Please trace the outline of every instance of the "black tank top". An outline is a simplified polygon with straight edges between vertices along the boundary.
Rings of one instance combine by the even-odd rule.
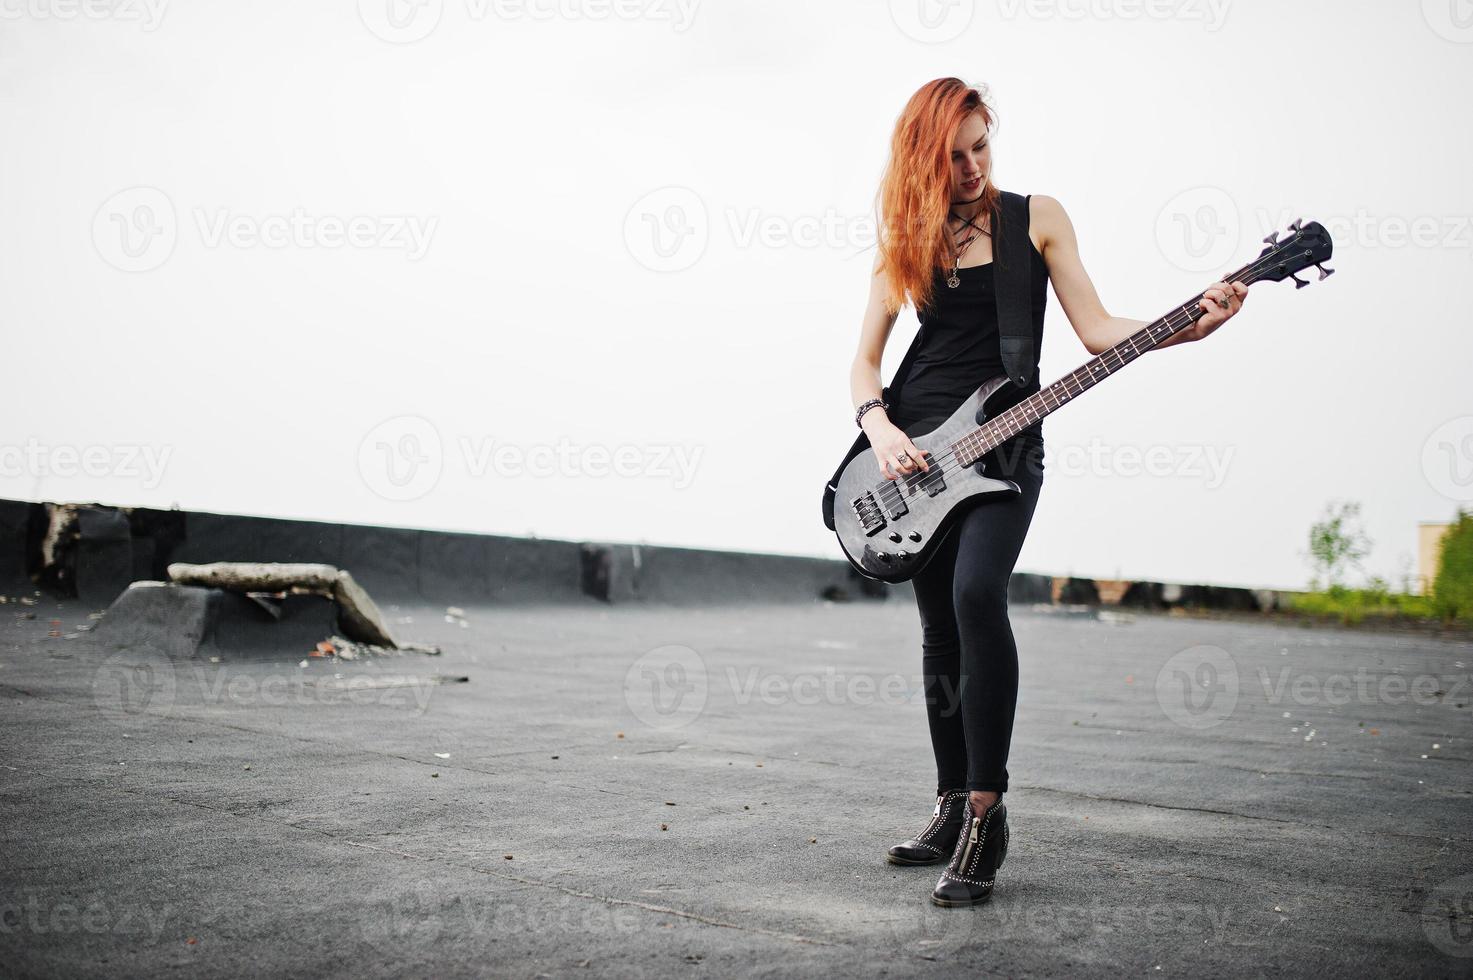
[[[917,312],[920,323],[920,346],[904,380],[897,404],[893,401],[887,414],[901,428],[921,420],[945,421],[984,381],[1004,373],[994,291],[994,262],[958,270],[959,286],[952,288],[945,283],[950,271],[935,273],[932,299],[927,308]],[[1038,367],[1047,297],[1047,268],[1040,253],[1030,242],[1031,319],[1034,330],[1034,364],[1028,387],[1019,389],[1009,381],[988,403],[993,415],[1040,390]],[[1042,443],[1042,418],[1003,444]],[[903,379],[895,378],[892,387]]]

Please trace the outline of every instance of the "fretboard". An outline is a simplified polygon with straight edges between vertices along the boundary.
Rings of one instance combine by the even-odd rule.
[[[1203,293],[1176,308],[1095,357],[1075,370],[989,420],[950,447],[961,465],[970,465],[985,454],[1082,394],[1199,319],[1204,312],[1199,306]],[[1241,277],[1238,273],[1224,279],[1229,283]]]

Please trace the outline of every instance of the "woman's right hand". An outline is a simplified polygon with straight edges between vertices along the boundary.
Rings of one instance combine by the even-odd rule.
[[[892,480],[920,471],[929,471],[930,465],[924,458],[930,451],[918,448],[903,431],[892,423],[886,422],[870,434],[870,443],[879,466],[886,479]]]

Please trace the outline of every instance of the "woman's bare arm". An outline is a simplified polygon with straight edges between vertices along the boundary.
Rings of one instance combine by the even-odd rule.
[[[867,305],[863,316],[858,347],[851,366],[851,396],[854,409],[871,398],[881,397],[883,386],[881,375],[883,351],[898,317],[898,312],[887,312],[884,301],[886,282],[880,273],[881,257],[877,254],[872,270]],[[875,408],[867,411],[862,421],[867,432],[869,426],[888,419],[883,408]]]
[[[851,366],[851,394],[855,408],[869,399],[882,397],[881,365],[884,348],[898,317],[898,311],[889,312],[885,305],[886,281],[880,272],[881,258],[877,255],[871,275],[869,295],[861,326],[859,345]],[[878,466],[885,477],[892,480],[917,471],[929,471],[928,451],[919,449],[903,430],[892,423],[883,407],[872,407],[861,417],[861,426],[868,437]]]
[[[1111,316],[1104,306],[1080,258],[1074,228],[1062,205],[1051,196],[1035,194],[1031,196],[1030,223],[1039,230],[1042,241],[1040,251],[1045,261],[1054,290],[1073,328],[1090,354],[1099,354],[1145,327],[1148,321]],[[1246,285],[1217,282],[1208,287],[1203,305],[1208,310],[1194,325],[1158,345],[1159,349],[1204,338],[1239,310],[1247,291]],[[1226,310],[1207,300],[1234,298]]]

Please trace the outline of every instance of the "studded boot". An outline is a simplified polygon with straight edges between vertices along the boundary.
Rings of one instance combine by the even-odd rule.
[[[982,815],[975,814],[968,793],[962,830],[958,837],[951,859],[932,893],[931,902],[944,907],[968,906],[987,901],[991,897],[997,872],[1005,860],[1009,836],[1006,808],[1000,796]]]
[[[929,865],[945,860],[948,853],[953,848],[962,827],[965,802],[968,796],[967,790],[948,790],[938,796],[931,820],[918,835],[888,849],[887,860],[891,863],[903,865]]]

